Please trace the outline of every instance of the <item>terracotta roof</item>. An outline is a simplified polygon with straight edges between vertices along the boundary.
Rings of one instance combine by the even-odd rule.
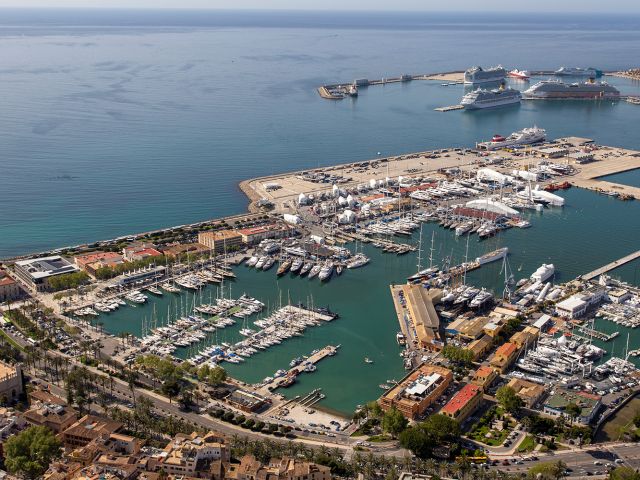
[[[518,348],[516,344],[509,342],[507,342],[499,347],[496,351],[496,355],[502,355],[506,357],[510,356],[517,351]]]
[[[466,384],[461,390],[457,392],[454,396],[441,410],[451,415],[454,415],[466,405],[470,401],[477,395],[482,391],[479,386],[472,384]]]

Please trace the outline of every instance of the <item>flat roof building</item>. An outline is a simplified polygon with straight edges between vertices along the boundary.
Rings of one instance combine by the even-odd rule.
[[[558,416],[560,415],[567,416],[565,410],[568,405],[572,403],[576,404],[581,410],[579,415],[575,420],[579,423],[586,425],[593,420],[602,404],[602,397],[584,392],[577,392],[561,388],[557,388],[544,402],[544,413],[553,416]]]
[[[379,403],[382,409],[386,411],[395,406],[407,419],[415,419],[424,414],[425,410],[441,396],[454,379],[451,370],[440,366],[423,364],[412,372],[393,388],[389,390],[380,398]]]
[[[15,274],[30,290],[40,292],[49,291],[51,288],[49,281],[52,277],[72,273],[78,272],[79,268],[60,256],[51,256],[20,261],[15,262]]]
[[[580,295],[574,295],[556,304],[556,311],[557,315],[567,318],[571,319],[578,318],[585,314],[588,307],[588,302],[582,299]]]
[[[198,243],[205,246],[206,248],[215,252],[216,253],[223,253],[227,249],[240,246],[242,243],[242,235],[236,231],[227,229],[227,230],[214,231],[200,232],[198,235]]]
[[[285,237],[290,234],[291,228],[287,225],[271,223],[273,224],[262,225],[238,230],[244,244],[251,245],[258,243],[263,240],[267,239],[280,238]]]

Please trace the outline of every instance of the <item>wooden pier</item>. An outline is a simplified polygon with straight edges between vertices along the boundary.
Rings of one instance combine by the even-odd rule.
[[[315,365],[326,357],[333,356],[337,353],[339,346],[333,346],[329,345],[311,355],[298,365],[288,370],[286,374],[280,377],[276,378],[271,382],[262,386],[269,391],[273,391],[289,382],[291,377],[295,377],[304,371],[307,364],[311,364]]]
[[[637,251],[601,267],[586,274],[582,275],[582,278],[586,280],[591,280],[599,276],[628,263],[639,258],[640,258],[640,250]]]

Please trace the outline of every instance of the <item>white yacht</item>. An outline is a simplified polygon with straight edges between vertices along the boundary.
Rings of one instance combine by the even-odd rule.
[[[530,277],[532,281],[539,282],[544,282],[553,276],[555,272],[555,268],[553,264],[542,264]]]

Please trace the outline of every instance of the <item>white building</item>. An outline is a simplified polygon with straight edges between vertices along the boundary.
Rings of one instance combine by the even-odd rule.
[[[50,285],[49,280],[55,276],[78,272],[80,269],[75,265],[60,256],[52,256],[19,261],[15,263],[15,274],[30,290],[41,292],[50,290]]]
[[[572,319],[582,317],[580,316],[584,315],[589,305],[587,301],[583,300],[581,295],[574,295],[556,304],[556,314],[563,317]]]

